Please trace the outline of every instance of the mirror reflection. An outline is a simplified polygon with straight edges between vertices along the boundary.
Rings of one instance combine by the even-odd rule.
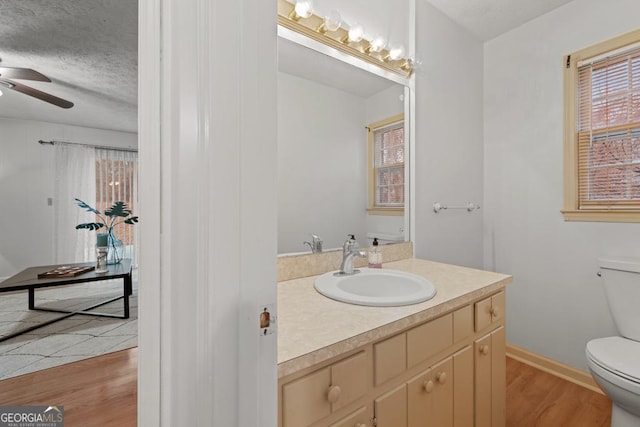
[[[278,37],[278,254],[308,252],[320,241],[323,251],[341,247],[348,234],[354,234],[361,246],[369,246],[375,235],[382,244],[404,241],[405,218],[402,206],[404,199],[402,184],[404,165],[397,163],[405,157],[399,155],[398,142],[403,137],[404,91],[403,86],[288,40]]]

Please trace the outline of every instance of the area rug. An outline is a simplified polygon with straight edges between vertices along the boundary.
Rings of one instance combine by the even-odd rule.
[[[77,315],[15,337],[0,343],[0,380],[137,346],[138,312],[138,279],[134,269],[133,280],[133,294],[130,298],[130,319],[124,319]],[[93,304],[122,294],[122,283],[120,279],[36,291],[36,306],[69,310],[87,307]],[[58,313],[28,310],[28,291],[0,294],[0,338],[18,330],[62,315]],[[100,312],[122,314],[123,308],[121,299],[93,310]]]

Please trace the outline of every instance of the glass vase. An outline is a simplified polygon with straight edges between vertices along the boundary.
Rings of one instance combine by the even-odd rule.
[[[108,243],[107,264],[111,265],[120,263],[123,258],[124,249],[124,245],[122,241],[116,238],[113,233],[113,230],[109,230],[108,235]]]

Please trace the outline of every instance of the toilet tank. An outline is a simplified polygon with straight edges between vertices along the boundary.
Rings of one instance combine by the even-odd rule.
[[[599,260],[605,292],[612,317],[620,334],[624,337],[640,342],[640,258],[603,258]]]

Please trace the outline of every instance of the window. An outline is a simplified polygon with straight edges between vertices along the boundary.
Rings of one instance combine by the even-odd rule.
[[[138,157],[137,152],[103,149],[95,149],[95,173],[96,179],[95,208],[103,213],[118,201],[126,201],[127,208],[137,215],[137,177]],[[122,240],[128,251],[132,251],[135,244],[137,227],[121,223],[114,228],[115,235],[118,239]],[[128,258],[134,258],[133,252],[128,252],[124,255]]]
[[[567,56],[565,60],[565,203],[563,211],[566,220],[627,222],[640,222],[640,29]]]
[[[402,215],[404,211],[404,181],[405,177],[404,166],[405,157],[404,130],[404,116],[401,114],[382,121],[370,124],[368,128],[369,176],[368,212],[372,214],[389,215]]]

